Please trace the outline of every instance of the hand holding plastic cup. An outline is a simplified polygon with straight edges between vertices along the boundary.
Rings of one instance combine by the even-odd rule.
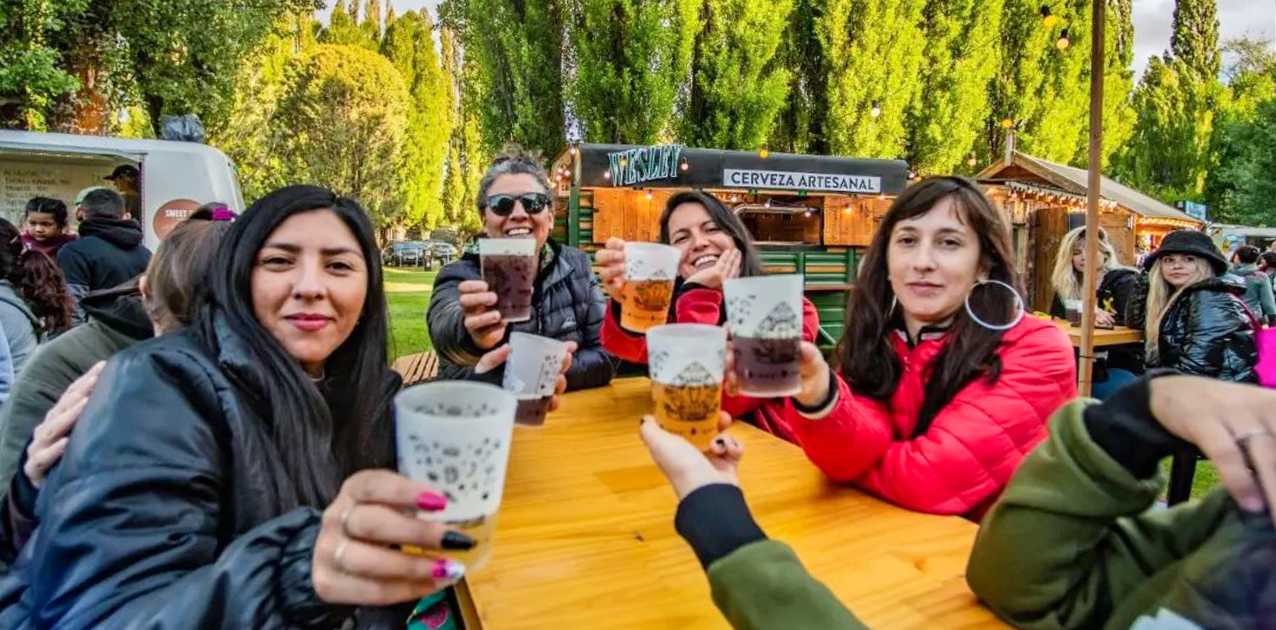
[[[621,326],[632,332],[644,332],[667,321],[681,252],[676,247],[652,243],[626,243],[624,247],[625,267],[625,283],[622,291]]]
[[[395,397],[396,439],[399,472],[413,480],[429,484],[448,500],[446,507],[438,512],[418,512],[418,518],[442,522],[474,539],[478,543],[470,550],[404,550],[413,552],[444,555],[463,563],[472,570],[483,566],[491,556],[497,512],[501,502],[508,461],[517,401],[513,395],[493,385],[469,381],[446,381],[422,384],[405,389]]]
[[[567,343],[544,337],[514,331],[510,337],[510,355],[504,371],[503,388],[517,397],[516,423],[525,426],[542,426],[554,397],[557,380],[569,350]]]
[[[505,322],[521,322],[530,320],[538,258],[535,238],[485,238],[478,241],[482,278],[499,298],[496,307]]]
[[[649,372],[652,380],[656,419],[662,428],[683,437],[702,450],[707,450],[719,431],[719,415],[725,363],[726,329],[716,326],[689,324],[665,324],[648,329],[647,336]]]
[[[792,396],[802,390],[800,371],[804,276],[799,273],[728,279],[724,283],[726,310],[731,329],[734,369],[740,393],[750,397],[765,398]]]

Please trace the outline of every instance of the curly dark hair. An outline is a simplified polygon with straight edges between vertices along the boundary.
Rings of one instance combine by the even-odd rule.
[[[14,225],[0,217],[0,275],[0,277],[11,282],[31,310],[43,323],[42,333],[60,333],[70,329],[74,324],[75,304],[70,294],[60,267],[46,254],[33,250],[24,250],[20,233]]]

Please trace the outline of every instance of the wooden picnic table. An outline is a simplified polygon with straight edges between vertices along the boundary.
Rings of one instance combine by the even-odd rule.
[[[708,582],[691,550],[673,529],[676,497],[651,460],[637,433],[639,417],[650,410],[650,381],[644,378],[619,379],[609,387],[566,395],[543,428],[516,428],[492,561],[457,587],[470,630],[655,629],[721,629],[729,627],[710,600]],[[797,447],[740,422],[730,430],[746,447],[739,478],[755,516],[770,537],[790,543],[811,573],[827,585],[874,630],[1007,628],[976,601],[964,580],[965,566],[977,527],[964,519],[909,512],[825,479]]]
[[[1144,338],[1143,331],[1122,326],[1118,326],[1111,329],[1096,328],[1094,332],[1094,347],[1099,347],[1143,342]],[[1081,347],[1082,328],[1078,326],[1072,326],[1067,321],[1059,320],[1054,320],[1068,335],[1074,347]]]

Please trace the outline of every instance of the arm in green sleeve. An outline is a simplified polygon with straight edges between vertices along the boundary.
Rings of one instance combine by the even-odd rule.
[[[711,565],[708,572],[714,602],[735,630],[867,630],[829,589],[809,574],[789,546],[777,541],[763,540],[742,547]]]
[[[1167,511],[1148,512],[1163,485],[1154,463],[1181,445],[1150,418],[1147,379],[1142,379],[1099,406],[1080,399],[1058,410],[1050,422],[1050,438],[1028,456],[983,524],[967,568],[967,579],[972,589],[998,616],[1019,628],[1035,630],[1103,627],[1123,601],[1150,577],[1192,551],[1217,525],[1192,502]],[[1104,433],[1091,436],[1090,425]]]

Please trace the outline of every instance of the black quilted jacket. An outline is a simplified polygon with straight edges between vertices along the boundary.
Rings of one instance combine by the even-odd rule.
[[[1209,279],[1188,287],[1169,308],[1161,322],[1157,357],[1147,356],[1148,368],[1162,367],[1175,369],[1181,373],[1211,377],[1233,382],[1256,383],[1257,352],[1253,324],[1241,300],[1246,287],[1230,277],[1224,276]],[[1126,311],[1127,326],[1143,330],[1146,320],[1147,274],[1142,274]]]

